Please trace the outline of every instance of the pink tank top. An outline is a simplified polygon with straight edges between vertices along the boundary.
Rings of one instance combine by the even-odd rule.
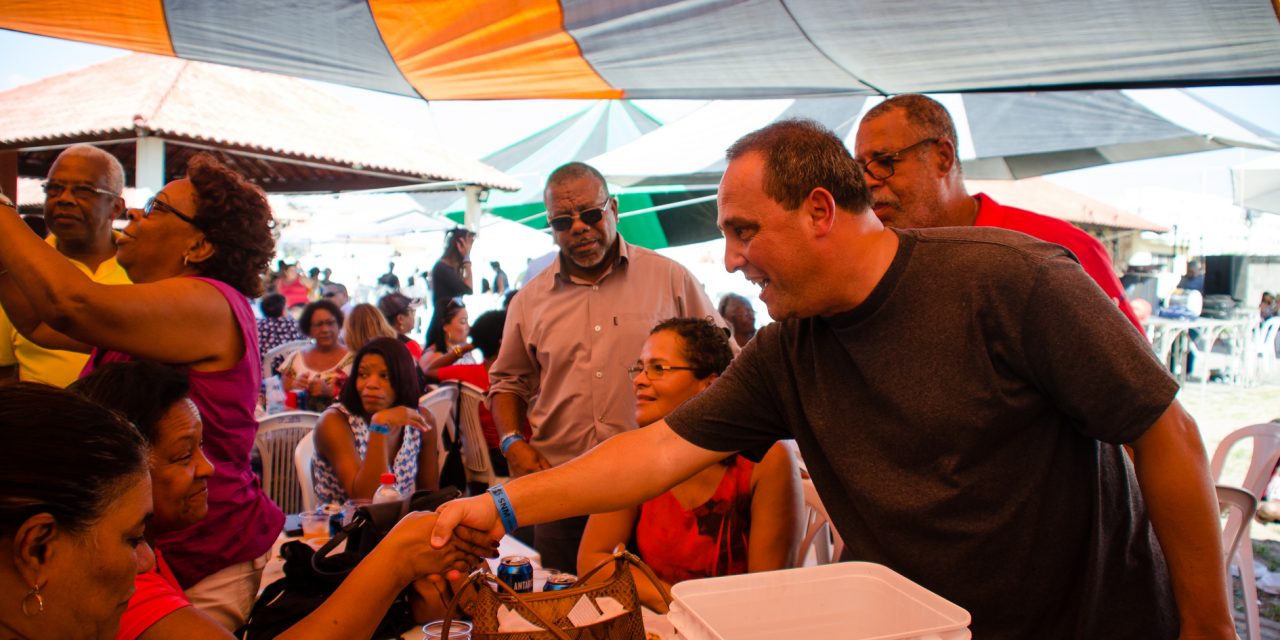
[[[185,589],[213,573],[229,566],[257,558],[269,550],[283,527],[284,515],[262,490],[259,480],[250,467],[250,455],[258,425],[255,415],[256,401],[261,381],[260,358],[255,318],[247,298],[229,285],[213,279],[196,277],[201,281],[213,286],[226,298],[241,331],[245,348],[244,357],[230,369],[214,372],[188,370],[191,399],[200,411],[204,427],[204,452],[216,468],[209,481],[208,514],[202,521],[188,528],[162,536],[157,541],[175,575]],[[87,375],[97,366],[135,359],[129,354],[95,349],[81,375]]]

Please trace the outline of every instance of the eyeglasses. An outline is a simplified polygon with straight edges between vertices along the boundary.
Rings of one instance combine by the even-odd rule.
[[[569,215],[552,217],[548,219],[549,224],[556,232],[565,232],[572,228],[575,219],[581,220],[585,225],[593,225],[599,223],[602,219],[606,210],[612,201],[610,197],[607,196],[605,201],[597,207],[578,212],[577,216]]]
[[[657,363],[643,363],[637,362],[627,369],[628,374],[633,378],[643,371],[647,377],[651,380],[661,379],[668,371],[681,370],[694,371],[696,367],[684,366],[674,366]]]
[[[892,153],[882,154],[875,157],[866,162],[855,160],[865,173],[876,180],[885,180],[894,175],[896,164],[900,162],[905,154],[919,146],[938,142],[939,138],[926,138]]]
[[[157,209],[175,216],[193,226],[199,230],[200,226],[193,217],[183,213],[177,209],[153,196],[149,199],[141,210],[144,218],[149,218],[152,213]]]
[[[88,200],[99,195],[118,197],[118,194],[109,190],[101,189],[85,184],[80,184],[69,187],[70,194],[77,199],[82,200]],[[62,183],[51,181],[46,181],[41,184],[41,188],[48,198],[58,198],[69,188]]]

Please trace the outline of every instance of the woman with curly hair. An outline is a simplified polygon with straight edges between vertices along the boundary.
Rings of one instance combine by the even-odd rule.
[[[274,252],[271,211],[264,192],[205,153],[191,157],[185,177],[169,183],[141,209],[133,209],[118,242],[118,260],[135,284],[111,286],[96,284],[28,230],[16,214],[0,206],[0,299],[16,328],[34,342],[52,348],[93,351],[84,373],[109,362],[149,360],[172,365],[188,374],[192,399],[204,422],[204,449],[216,469],[208,484],[209,515],[200,524],[157,539],[174,574],[193,603],[233,630],[243,622],[255,597],[262,568],[285,518],[279,508],[265,495],[248,461],[257,427],[254,411],[261,377],[257,334],[249,298],[262,295],[264,273]]]
[[[339,341],[344,316],[341,310],[333,301],[323,299],[307,303],[298,321],[301,331],[311,339],[312,343],[304,348],[295,352],[284,361],[279,370],[285,390],[302,390],[307,392],[307,404],[298,409],[322,411],[331,405],[351,372],[352,352]]]

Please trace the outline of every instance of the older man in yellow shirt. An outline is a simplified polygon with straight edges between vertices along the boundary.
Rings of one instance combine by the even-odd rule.
[[[97,282],[107,284],[129,284],[128,276],[116,260],[116,246],[111,224],[124,213],[125,205],[121,194],[124,187],[124,173],[121,164],[114,156],[94,146],[78,145],[64,150],[55,161],[44,185],[45,194],[44,215],[50,234],[47,241],[78,268]],[[0,381],[16,379],[64,387],[77,379],[88,358],[86,353],[45,349],[20,334],[0,308]]]

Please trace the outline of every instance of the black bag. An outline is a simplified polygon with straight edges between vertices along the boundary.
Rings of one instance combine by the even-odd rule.
[[[406,514],[412,511],[431,511],[460,494],[456,489],[446,488],[435,491],[419,491],[406,500],[360,506],[349,524],[318,551],[299,541],[288,542],[281,547],[285,576],[265,588],[255,603],[246,624],[237,631],[237,637],[243,640],[271,640],[314,611],[333,593],[356,566]],[[383,617],[373,636],[375,640],[383,638],[398,638],[414,625],[407,590],[399,594]],[[342,553],[329,555],[344,539],[348,545]]]
[[[439,486],[443,488],[447,487],[456,488],[461,492],[465,492],[467,488],[467,480],[466,471],[462,457],[462,440],[460,432],[460,409],[462,400],[461,381],[454,381],[458,388],[452,415],[452,419],[455,434],[451,435],[445,425],[441,425],[437,428],[443,429],[442,436],[446,451],[445,459],[442,465],[439,482]]]

